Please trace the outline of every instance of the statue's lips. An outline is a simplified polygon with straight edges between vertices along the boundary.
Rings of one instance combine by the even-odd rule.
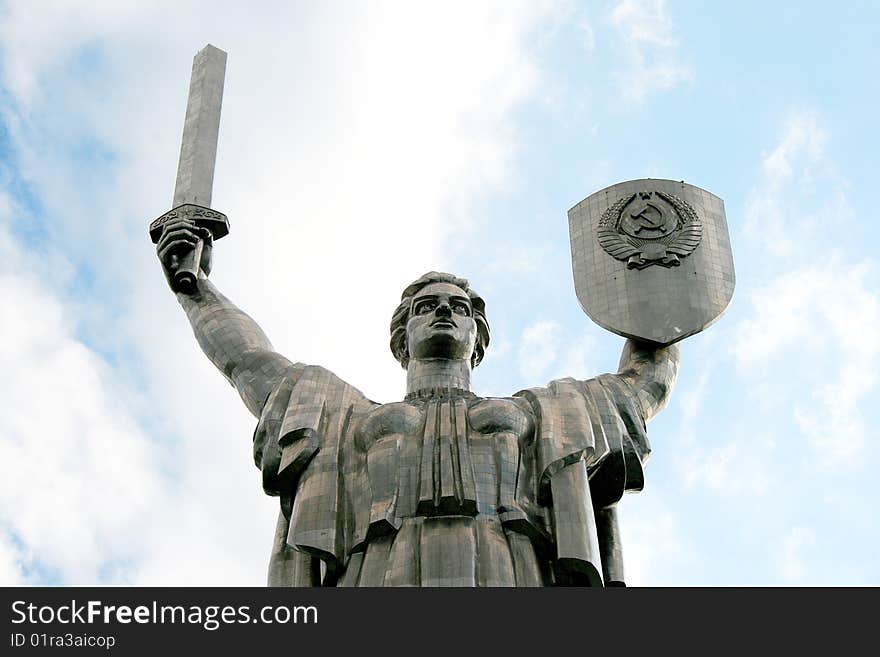
[[[448,328],[453,329],[457,327],[453,322],[446,320],[438,320],[431,323],[429,327],[436,328]]]

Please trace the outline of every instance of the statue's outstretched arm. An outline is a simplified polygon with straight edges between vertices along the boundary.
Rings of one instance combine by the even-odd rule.
[[[620,360],[618,375],[629,384],[635,394],[635,399],[644,421],[648,421],[665,407],[674,385],[680,364],[680,351],[677,345],[665,347],[656,347],[644,342],[628,339],[624,347]]]
[[[176,294],[187,315],[201,349],[237,390],[248,409],[254,416],[259,417],[269,393],[276,387],[279,380],[292,366],[289,360],[275,352],[267,337],[253,319],[238,308],[217,290],[207,278],[199,278],[195,294],[190,295]]]
[[[211,237],[209,231],[194,226],[191,222],[181,221],[167,226],[157,246],[157,252],[170,282],[169,262],[201,239],[203,244],[200,274],[194,291],[190,294],[177,291],[176,296],[187,315],[201,349],[237,390],[248,409],[254,416],[259,417],[269,394],[277,385],[279,381],[293,366],[290,361],[275,352],[267,337],[256,323],[217,290],[207,277],[211,267]]]

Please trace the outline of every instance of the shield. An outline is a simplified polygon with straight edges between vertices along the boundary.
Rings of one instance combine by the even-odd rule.
[[[642,179],[612,185],[587,197],[568,211],[575,288],[579,302],[589,317],[602,327],[620,335],[663,345],[671,344],[703,330],[717,319],[730,304],[735,284],[734,266],[723,202],[719,197],[697,187],[681,182],[659,179]]]

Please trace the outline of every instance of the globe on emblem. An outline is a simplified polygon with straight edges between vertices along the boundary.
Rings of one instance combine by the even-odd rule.
[[[594,193],[568,211],[575,288],[580,304],[590,318],[604,328],[620,335],[662,345],[669,345],[705,329],[721,315],[730,303],[735,285],[734,267],[723,202],[720,198],[700,188],[681,182],[659,179],[640,179],[616,184]]]

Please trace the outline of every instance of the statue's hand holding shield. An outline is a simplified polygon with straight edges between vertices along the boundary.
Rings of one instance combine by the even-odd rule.
[[[568,211],[575,287],[579,302],[589,317],[602,327],[623,336],[662,346],[669,345],[700,331],[715,321],[729,305],[735,285],[735,275],[723,201],[711,193],[686,183],[659,179],[643,179],[616,184],[592,194]]]

